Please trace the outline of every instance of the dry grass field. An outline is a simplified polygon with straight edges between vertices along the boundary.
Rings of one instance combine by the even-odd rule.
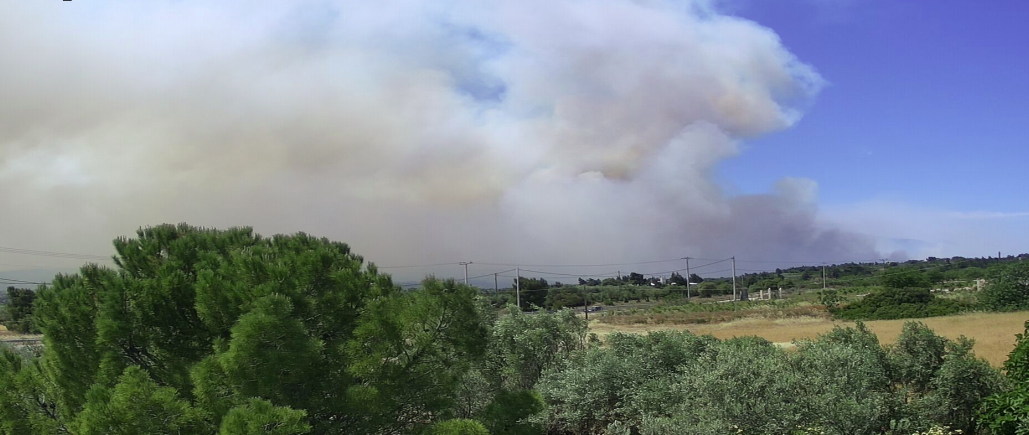
[[[802,317],[798,318],[780,319],[748,318],[724,323],[710,324],[666,325],[643,324],[637,325],[614,325],[591,320],[590,329],[602,338],[614,331],[636,333],[663,330],[687,330],[700,335],[709,334],[721,339],[739,336],[758,336],[787,347],[794,340],[812,338],[829,331],[836,325],[854,325],[850,322],[838,322],[822,318]],[[1029,312],[1008,313],[978,313],[920,319],[913,319],[923,322],[938,334],[951,339],[963,335],[976,340],[975,353],[999,367],[1013,348],[1016,334],[1023,331],[1025,322],[1029,319]],[[883,320],[865,322],[884,344],[893,342],[898,336],[904,323],[909,320]]]
[[[10,331],[4,326],[0,324],[0,341],[14,340],[29,339],[37,339],[41,338],[41,335],[25,334],[21,334],[16,332]]]

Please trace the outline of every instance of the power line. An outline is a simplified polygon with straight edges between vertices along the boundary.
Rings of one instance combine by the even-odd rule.
[[[723,262],[731,260],[733,258],[729,257],[731,258],[727,258],[710,262],[699,266],[695,266],[691,268],[693,269],[697,269],[709,266]]]
[[[0,247],[0,252],[23,255],[42,256],[42,257],[63,258],[85,260],[97,260],[110,261],[111,257],[95,255],[48,251],[24,249],[7,247]]]
[[[448,263],[439,263],[429,264],[407,265],[385,266],[375,266],[379,269],[387,269],[410,268],[417,268],[432,267],[452,265],[460,265],[460,262],[452,262]]]
[[[523,272],[528,272],[549,275],[563,276],[574,277],[606,277],[613,276],[617,275],[617,272],[610,272],[599,274],[580,274],[568,273],[552,272],[532,270],[526,269],[522,269]]]
[[[9,285],[49,285],[49,283],[41,282],[35,282],[19,280],[12,279],[6,278],[0,278],[0,284]]]
[[[530,264],[508,263],[501,263],[479,262],[476,264],[510,267],[550,267],[554,268],[565,267],[599,267],[612,266],[635,265],[650,264],[672,262],[681,260],[678,258],[674,259],[656,260],[647,261],[623,263],[584,264]]]
[[[506,275],[500,275],[500,274],[513,271],[516,269],[510,269],[500,272],[493,272],[481,275],[471,277],[467,278],[470,280],[482,278],[491,276],[495,275],[504,276]]]
[[[819,265],[822,263],[843,264],[856,264],[875,263],[877,260],[837,261],[839,260],[819,261],[797,261],[775,260],[743,260],[737,259],[737,263],[755,263],[792,264],[815,265]]]

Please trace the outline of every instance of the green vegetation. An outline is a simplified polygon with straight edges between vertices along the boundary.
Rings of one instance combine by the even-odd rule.
[[[1017,341],[1015,349],[1011,352],[1004,366],[1006,377],[1013,387],[1006,391],[992,396],[985,400],[981,409],[980,419],[981,425],[989,429],[994,435],[1020,435],[1029,433],[1029,320],[1025,325],[1025,332],[1017,335]]]
[[[26,289],[21,289],[10,286],[6,289],[7,299],[7,304],[0,308],[0,322],[9,330],[25,334],[32,333],[39,333],[38,329],[33,321],[33,304],[37,295],[32,290]]]
[[[955,314],[967,307],[954,300],[938,298],[927,289],[909,288],[895,288],[876,292],[836,310],[834,314],[841,319],[854,320],[882,320],[912,318],[920,318]]]
[[[1020,310],[1029,309],[1029,262],[1020,262],[992,269],[989,275],[990,284],[984,291],[980,299],[983,305],[989,309],[1005,311],[1010,310]]]
[[[683,332],[610,335],[604,344],[589,335],[586,320],[569,310],[528,313],[513,305],[499,310],[477,290],[449,280],[427,279],[419,289],[405,291],[343,244],[302,234],[264,238],[245,228],[218,231],[179,225],[141,229],[135,238],[116,239],[116,269],[85,265],[77,275],[59,276],[35,294],[31,319],[44,332],[43,348],[0,348],[0,434],[231,434],[235,435],[366,434],[576,435],[595,434],[882,434],[941,433],[944,426],[970,433],[1026,433],[1028,408],[1029,339],[1022,335],[1006,366],[1006,377],[974,354],[971,340],[942,338],[920,323],[908,323],[894,346],[883,346],[866,327],[840,328],[788,351],[754,337],[725,340]],[[663,304],[647,315],[777,312],[818,307],[801,297],[791,300],[705,304]],[[841,313],[857,303],[875,316],[892,304],[933,307],[941,303],[923,288],[883,288],[880,293],[840,305]],[[524,285],[544,287],[555,305],[567,288],[532,279]],[[886,281],[896,286],[917,281]]]
[[[909,433],[944,425],[971,433],[977,428],[973,417],[981,399],[1003,389],[1001,374],[966,349],[967,343],[955,343],[937,336],[919,323],[910,323],[899,346],[885,349],[865,327],[839,328],[816,340],[801,342],[795,352],[784,351],[760,339],[748,338],[720,341],[683,332],[653,332],[645,336],[613,334],[607,347],[587,350],[562,369],[546,373],[538,386],[548,407],[539,419],[554,433],[724,434],[729,433],[766,434],[802,433],[806,428],[818,428],[813,433],[842,434]],[[925,339],[944,345],[940,352],[922,345]],[[917,373],[918,379],[906,377]]]
[[[830,315],[842,320],[880,320],[918,318],[950,315],[968,311],[1007,311],[1029,309],[1029,254],[1001,259],[933,259],[891,264],[889,268],[872,264],[851,264],[828,266],[826,276],[833,285],[822,290],[820,267],[803,267],[742,275],[738,280],[743,291],[750,282],[751,297],[768,288],[775,289],[771,295],[777,299],[780,294],[778,286],[793,286],[782,288],[785,299],[759,302],[709,303],[705,298],[732,292],[730,280],[710,278],[697,287],[700,298],[686,299],[683,291],[673,287],[636,290],[655,302],[641,308],[606,312],[600,320],[613,324],[662,323],[681,324],[723,322],[745,317],[781,318],[790,317],[818,317]],[[590,288],[578,292],[580,301],[584,292],[593,301]],[[821,309],[804,304],[819,305]]]
[[[412,431],[427,424],[423,416],[447,413],[467,368],[482,359],[488,333],[473,290],[450,281],[428,280],[419,291],[403,292],[343,244],[301,235],[262,238],[249,229],[207,230],[180,225],[139,230],[137,238],[116,240],[117,270],[85,265],[79,274],[54,278],[53,286],[39,290],[33,317],[44,334],[45,349],[37,359],[23,360],[7,351],[0,381],[15,388],[3,390],[9,405],[1,433],[216,433],[376,433]],[[266,421],[255,429],[252,421]]]

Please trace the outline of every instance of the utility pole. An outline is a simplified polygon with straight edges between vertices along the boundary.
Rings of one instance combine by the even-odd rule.
[[[586,297],[586,286],[584,283],[582,286],[583,296],[584,308],[585,320],[588,322],[589,319],[588,314],[589,313],[588,304]]]
[[[685,261],[686,267],[686,277],[687,297],[687,301],[690,297],[690,270],[689,263],[690,257],[682,257]]]
[[[495,283],[495,295],[498,295],[499,293],[498,280],[498,273],[494,273]]]
[[[469,261],[470,262],[460,262],[459,264],[464,266],[464,283],[466,286],[469,285],[468,270],[468,265],[474,263]]]
[[[520,268],[516,268],[516,305],[518,306],[519,310],[521,309],[520,300]]]
[[[826,288],[826,278],[825,265],[823,262],[822,268],[822,272],[823,290],[827,289]]]
[[[731,257],[732,261],[732,272],[733,278],[732,276],[733,292],[733,301],[737,300],[736,277],[736,268],[735,257],[733,256]]]

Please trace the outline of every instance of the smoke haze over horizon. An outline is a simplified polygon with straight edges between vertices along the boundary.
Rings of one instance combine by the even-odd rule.
[[[383,266],[469,260],[534,263],[610,263],[693,256],[719,258],[732,256],[787,262],[873,260],[881,256],[874,237],[840,229],[819,213],[817,182],[803,178],[783,178],[762,195],[731,195],[715,178],[716,165],[739,154],[741,142],[794,126],[827,82],[810,66],[790,53],[771,29],[719,11],[717,2],[652,0],[445,2],[392,1],[373,5],[352,1],[210,2],[186,1],[124,2],[5,2],[8,13],[0,14],[0,47],[6,67],[0,73],[0,201],[18,206],[0,228],[0,245],[69,252],[110,253],[109,240],[142,226],[180,222],[213,227],[252,226],[263,235],[301,231],[346,242],[367,259]]]

